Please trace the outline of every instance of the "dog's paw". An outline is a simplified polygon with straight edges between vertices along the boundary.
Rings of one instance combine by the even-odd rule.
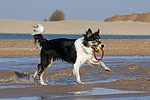
[[[40,83],[41,85],[45,85],[46,86],[48,84],[44,83]]]
[[[44,83],[44,81],[40,81],[40,85],[46,85],[48,84]]]
[[[80,85],[86,84],[82,82],[78,82],[79,86]]]
[[[112,70],[108,68],[106,69],[104,70],[106,71],[110,71]]]

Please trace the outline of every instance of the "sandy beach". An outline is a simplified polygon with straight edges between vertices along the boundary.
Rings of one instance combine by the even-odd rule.
[[[33,31],[33,25],[42,24],[45,28],[45,33],[48,34],[82,34],[89,28],[90,28],[94,31],[97,31],[98,28],[100,28],[102,32],[101,34],[104,35],[150,35],[150,23],[138,22],[132,21],[128,21],[122,22],[124,21],[116,22],[104,22],[96,21],[78,20],[73,20],[57,21],[47,22],[34,21],[16,20],[0,20],[0,33],[10,33],[23,34],[31,34]]]
[[[105,49],[104,47],[105,56],[150,56],[150,41],[149,39],[145,39],[141,40],[133,39],[117,40],[118,39],[114,40],[102,40],[102,43],[106,45]],[[0,45],[1,43],[0,50],[0,57],[24,57],[39,56],[40,51],[37,49],[36,48],[34,44],[34,40],[0,40]]]
[[[97,73],[97,67],[93,68],[86,65],[84,65],[81,71],[82,77],[85,80],[91,78],[90,82],[84,85],[79,85],[73,82],[71,84],[59,85],[54,85],[43,86],[33,83],[27,83],[28,79],[25,79],[26,74],[16,74],[16,70],[21,70],[20,66],[26,66],[30,65],[29,68],[24,68],[29,75],[32,75],[35,69],[38,62],[33,62],[29,59],[30,63],[25,63],[20,61],[18,64],[12,63],[14,61],[8,63],[5,59],[6,58],[10,60],[13,59],[22,59],[26,57],[38,57],[40,52],[35,46],[33,40],[28,40],[24,39],[20,40],[6,40],[0,39],[0,58],[4,59],[4,63],[2,60],[0,64],[1,68],[0,73],[0,98],[14,99],[35,99],[37,100],[42,99],[47,100],[51,99],[52,100],[63,99],[67,100],[72,99],[100,99],[98,98],[107,99],[123,98],[126,99],[136,99],[139,97],[145,99],[150,97],[150,81],[149,77],[150,71],[150,64],[148,60],[150,55],[150,39],[122,39],[102,40],[102,43],[106,45],[104,49],[106,60],[104,57],[104,62],[111,67],[112,71],[110,72],[106,72],[103,70]],[[89,27],[96,31],[98,27],[102,29],[102,34],[105,35],[150,35],[150,23],[136,22],[126,21],[128,22],[103,22],[89,21],[69,20],[58,22],[40,22],[32,21],[10,20],[0,20],[0,33],[7,33],[14,34],[12,33],[23,34],[31,34],[33,31],[32,25],[41,24],[45,27],[46,30],[45,33],[50,34],[83,34]],[[53,79],[67,83],[68,81],[75,80],[70,67],[65,67],[65,69],[51,69],[52,73],[48,74],[48,71],[45,75],[44,78],[48,80],[53,80]],[[55,66],[67,66],[60,62],[53,65]],[[15,75],[21,75],[25,80],[19,78]],[[103,79],[107,82],[96,82],[97,80],[101,80]],[[6,86],[13,86],[13,88],[3,88]],[[5,63],[11,64],[6,66],[6,70],[5,67]],[[25,88],[16,86],[25,86]],[[107,93],[101,93],[100,91],[103,91]],[[117,57],[113,59],[110,57]],[[111,79],[115,76],[114,80]],[[18,66],[15,68],[12,66]],[[11,68],[13,70],[7,70]],[[97,79],[98,75],[100,79]],[[65,77],[59,77],[63,75]],[[116,89],[118,92],[115,93]],[[98,92],[101,94],[96,94]]]

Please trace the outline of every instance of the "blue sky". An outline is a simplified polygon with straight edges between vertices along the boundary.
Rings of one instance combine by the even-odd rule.
[[[52,13],[54,11],[57,9],[61,9],[65,13],[67,21],[69,19],[85,20],[98,21],[103,21],[107,18],[111,17],[118,14],[122,15],[126,14],[139,13],[145,13],[150,12],[150,0],[0,0],[0,19],[13,19],[24,20],[43,21],[45,17],[47,20]]]

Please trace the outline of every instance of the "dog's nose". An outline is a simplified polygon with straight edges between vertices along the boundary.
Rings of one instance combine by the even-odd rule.
[[[104,44],[102,44],[101,47],[104,48]]]

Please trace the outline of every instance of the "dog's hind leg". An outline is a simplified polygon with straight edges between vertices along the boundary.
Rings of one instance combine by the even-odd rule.
[[[32,78],[34,79],[37,75],[39,71],[41,68],[41,64],[38,64],[36,71],[34,73]]]
[[[40,69],[42,70],[38,73],[39,77],[39,80],[41,85],[46,85],[48,84],[44,83],[43,79],[43,75],[46,70],[51,66],[53,62],[53,57],[50,61],[50,63],[46,66],[44,66]]]
[[[37,68],[32,77],[31,76],[29,82],[33,82],[38,73],[39,69],[40,71],[41,65],[42,64],[38,64]]]

